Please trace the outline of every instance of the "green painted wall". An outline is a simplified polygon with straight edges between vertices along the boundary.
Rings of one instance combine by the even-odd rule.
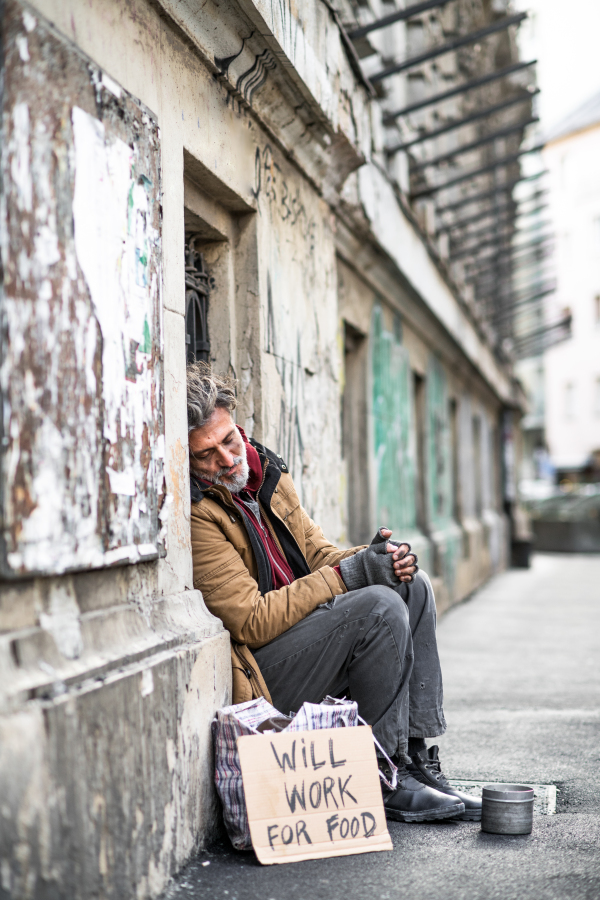
[[[373,311],[371,352],[373,387],[373,430],[376,477],[376,500],[377,522],[386,525],[397,533],[406,533],[416,529],[415,480],[415,460],[413,432],[412,381],[407,349],[402,344],[401,322],[399,316],[395,316],[393,332],[386,329],[381,305],[376,304]]]
[[[436,356],[431,356],[428,368],[426,389],[427,403],[426,441],[427,471],[426,475],[428,520],[432,529],[443,528],[451,518],[453,510],[451,438],[449,416],[449,408],[446,379],[442,366]]]
[[[436,573],[442,576],[449,591],[453,594],[456,572],[456,564],[461,552],[461,533],[453,519],[454,501],[452,463],[452,444],[449,403],[446,375],[438,358],[433,354],[429,361],[427,376],[427,393],[426,452],[427,467],[426,481],[428,518],[431,536],[435,536],[437,555]]]
[[[386,326],[384,309],[377,303],[373,309],[371,351],[373,430],[376,482],[375,506],[378,523],[387,525],[399,536],[418,543],[421,564],[433,574],[441,575],[451,596],[454,589],[456,566],[461,546],[460,530],[453,519],[454,503],[453,492],[452,447],[447,380],[443,367],[435,354],[430,357],[426,380],[426,403],[424,427],[425,487],[426,496],[427,532],[433,543],[420,536],[417,528],[416,487],[417,475],[413,379],[407,348],[403,346],[401,320],[396,314]],[[434,557],[427,551],[436,548]]]

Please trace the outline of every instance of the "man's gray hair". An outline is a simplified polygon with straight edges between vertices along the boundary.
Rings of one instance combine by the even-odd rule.
[[[186,372],[187,394],[188,433],[205,425],[212,415],[216,408],[223,408],[232,413],[237,405],[235,390],[236,380],[227,375],[218,375],[214,373],[208,363],[202,361],[188,364]]]

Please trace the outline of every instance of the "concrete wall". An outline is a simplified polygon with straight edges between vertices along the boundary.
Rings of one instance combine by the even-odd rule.
[[[15,482],[15,467],[4,469],[3,530],[11,524],[6,513],[15,508],[13,535],[22,535],[29,521],[32,539],[43,537],[53,553],[40,548],[6,570],[0,588],[0,724],[1,868],[0,891],[3,896],[123,897],[156,895],[173,872],[213,833],[216,823],[209,727],[214,710],[230,700],[229,639],[220,622],[208,614],[200,593],[192,589],[189,526],[182,273],[183,195],[183,144],[164,117],[159,87],[146,65],[162,25],[144,6],[139,24],[118,5],[31,6],[7,3],[3,20],[6,61],[13,57],[31,79],[45,79],[38,91],[55,89],[65,104],[67,88],[79,93],[71,105],[88,106],[88,114],[100,122],[102,101],[125,89],[156,118],[163,191],[155,196],[155,212],[162,206],[162,246],[157,266],[161,303],[156,322],[157,403],[150,416],[152,455],[164,448],[164,477],[147,481],[149,513],[154,517],[154,532],[141,530],[129,541],[127,524],[132,510],[100,479],[105,496],[97,514],[84,507],[95,498],[89,477],[109,464],[106,434],[87,446],[72,428],[73,417],[83,408],[96,428],[106,411],[97,355],[98,385],[85,378],[85,358],[66,342],[79,336],[73,324],[89,302],[89,280],[81,275],[65,297],[56,260],[47,261],[62,306],[42,316],[40,284],[32,286],[36,319],[31,319],[23,289],[11,296],[11,221],[26,225],[26,214],[10,194],[14,171],[27,183],[29,161],[34,182],[30,226],[33,236],[72,229],[72,215],[64,195],[57,194],[57,170],[76,180],[77,164],[59,130],[48,127],[52,109],[31,91],[21,102],[29,106],[32,127],[19,156],[10,155],[13,143],[3,142],[3,326],[4,350],[19,353],[18,321],[30,358],[3,355],[4,436],[20,421],[20,463],[26,474]],[[162,531],[154,562],[106,568],[111,563],[139,558],[139,552],[118,553],[129,543],[141,548]],[[37,457],[31,449],[43,436],[34,418],[55,415],[60,443],[42,440]],[[47,145],[49,200],[40,193],[39,162]],[[69,496],[74,518],[65,533],[74,537],[74,551],[59,534]],[[29,508],[14,506],[25,477],[32,479]],[[88,517],[101,552],[92,559],[85,546]],[[21,87],[9,77],[3,98],[5,116],[11,116],[11,84]],[[91,224],[100,216],[90,189]],[[32,520],[50,498],[43,523]],[[38,65],[37,47],[44,51],[47,70]],[[31,241],[32,272],[39,244]],[[64,460],[68,448],[80,469]],[[26,390],[17,392],[20,370]],[[115,41],[115,16],[122,24]],[[32,344],[25,322],[38,340]],[[112,263],[102,254],[99,266]]]
[[[192,588],[185,395],[185,245],[191,239],[203,254],[210,286],[208,321],[211,362],[239,378],[238,422],[286,458],[307,509],[334,542],[365,541],[386,516],[401,537],[409,537],[435,580],[440,609],[465,596],[506,561],[506,527],[500,478],[500,412],[519,403],[510,371],[498,362],[473,311],[458,292],[382,163],[381,111],[357,73],[355,60],[341,38],[338,20],[321,0],[296,6],[244,1],[198,5],[170,0],[92,0],[84,5],[75,0],[9,0],[4,18],[6,59],[40,77],[29,41],[46,47],[46,77],[72,59],[96,91],[87,112],[100,121],[105,102],[143,107],[154,131],[160,174],[160,295],[156,328],[156,365],[164,368],[152,450],[164,434],[163,486],[151,487],[157,558],[138,555],[5,572],[0,587],[0,743],[0,891],[10,897],[148,897],[157,895],[175,870],[211,837],[217,825],[209,735],[211,715],[230,700],[229,637]],[[37,144],[25,142],[20,156],[2,156],[4,185],[15,185]],[[8,259],[7,220],[20,229],[25,217],[4,188],[2,260]],[[23,364],[23,385],[61,385],[62,371],[48,373]],[[104,502],[122,526],[131,509],[113,494],[110,478]],[[59,132],[52,146],[75,180],[77,163]],[[57,208],[56,227],[68,230],[72,217],[69,206]],[[100,440],[93,463],[105,472],[107,444]],[[76,299],[89,304],[89,278],[76,285]],[[11,351],[24,298],[15,295]],[[61,335],[71,328],[73,313],[67,304]],[[16,405],[23,413],[32,396],[23,390]],[[13,397],[4,368],[3,395]],[[6,480],[14,494],[17,487],[8,466]],[[63,409],[55,391],[49,408]],[[15,113],[4,94],[4,116]],[[29,308],[30,322],[45,330]],[[3,304],[11,294],[5,277]]]

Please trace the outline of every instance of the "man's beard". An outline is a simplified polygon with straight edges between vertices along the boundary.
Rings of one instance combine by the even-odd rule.
[[[214,484],[224,486],[233,494],[237,494],[244,490],[249,479],[249,468],[245,444],[242,441],[242,455],[233,457],[234,465],[230,468],[222,468],[215,474],[209,474],[198,468],[197,473],[201,478]],[[222,480],[232,469],[236,467],[241,463],[241,471],[233,476],[229,476],[229,481]]]

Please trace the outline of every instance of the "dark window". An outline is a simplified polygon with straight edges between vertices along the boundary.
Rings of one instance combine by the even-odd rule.
[[[342,455],[346,462],[348,510],[348,539],[353,546],[370,542],[373,527],[369,492],[368,457],[369,423],[367,405],[367,384],[368,349],[366,336],[348,323],[344,322],[345,385],[342,401]]]
[[[458,416],[457,401],[453,398],[449,400],[448,411],[450,426],[451,458],[452,510],[452,517],[456,522],[460,522],[462,517],[461,510],[460,482],[459,475],[459,451],[458,428]]]
[[[482,425],[480,415],[473,415],[472,420],[473,458],[473,463],[475,514],[478,519],[482,518],[483,508],[483,486],[482,482],[483,478],[482,463]]]
[[[210,279],[205,264],[203,254],[196,250],[194,237],[186,241],[185,250],[186,263],[185,269],[186,327],[186,354],[188,363],[196,361],[208,361],[210,348],[208,329],[208,304],[210,288]]]

